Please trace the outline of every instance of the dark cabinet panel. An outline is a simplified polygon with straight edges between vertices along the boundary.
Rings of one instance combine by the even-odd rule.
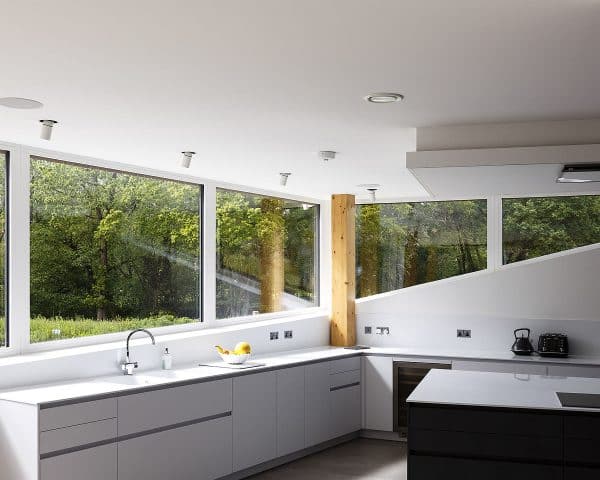
[[[464,432],[439,431],[414,429],[410,431],[409,440],[409,448],[415,451],[430,454],[509,460],[545,461],[562,462],[562,439],[558,437],[534,437],[522,435],[512,435]]]
[[[564,421],[565,441],[564,439],[565,453],[565,462],[570,463],[580,463],[596,465],[600,466],[600,418],[588,415],[578,415],[576,416],[565,416]],[[598,471],[599,476],[595,478],[600,478],[600,471]]]
[[[446,407],[433,407],[411,406],[409,410],[409,428],[484,433],[552,437],[562,437],[562,419],[560,415],[530,412],[521,412],[509,411]]]
[[[413,455],[410,460],[408,471],[408,480],[533,480],[562,480],[562,466],[502,462],[498,461],[466,459]]]
[[[598,480],[600,477],[600,469],[596,468],[567,467],[565,467],[564,476],[564,480]]]

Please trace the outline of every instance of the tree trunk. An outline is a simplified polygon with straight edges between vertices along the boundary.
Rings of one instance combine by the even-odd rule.
[[[261,201],[261,216],[258,227],[259,231],[260,253],[260,280],[261,284],[260,295],[260,313],[276,312],[282,310],[281,297],[284,290],[284,250],[285,228],[283,213],[284,201],[277,199],[264,197]]]
[[[360,262],[361,269],[360,278],[360,290],[359,297],[364,297],[380,293],[379,285],[379,250],[381,231],[380,205],[375,204],[371,205],[365,205],[361,207],[360,217],[361,227]]]
[[[99,245],[100,267],[97,280],[98,290],[98,300],[99,300],[97,308],[97,320],[101,321],[106,319],[106,288],[108,264],[108,248],[106,239],[102,238],[99,241]]]
[[[418,281],[418,232],[419,228],[415,226],[414,230],[408,232],[404,259],[404,278],[403,287],[406,287],[416,285]]]

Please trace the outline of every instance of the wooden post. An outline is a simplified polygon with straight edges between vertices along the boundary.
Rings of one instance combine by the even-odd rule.
[[[281,310],[281,297],[284,290],[284,247],[285,227],[283,214],[284,200],[269,197],[261,200],[261,217],[259,223],[260,259],[260,278],[261,282],[260,299],[260,313],[277,312]]]
[[[331,336],[330,343],[334,346],[355,346],[356,340],[355,289],[355,195],[343,194],[333,194],[332,199],[332,303]]]

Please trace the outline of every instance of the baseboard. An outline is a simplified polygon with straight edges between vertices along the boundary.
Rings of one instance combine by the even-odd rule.
[[[355,439],[359,437],[359,433],[358,431],[322,443],[269,461],[260,464],[231,474],[220,478],[219,480],[240,480],[285,464],[304,457]]]
[[[406,436],[401,435],[397,432],[392,432],[376,430],[364,429],[360,431],[360,437],[365,438],[382,440],[402,442],[406,442]]]

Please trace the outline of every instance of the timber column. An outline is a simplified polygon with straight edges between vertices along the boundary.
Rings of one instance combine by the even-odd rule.
[[[332,221],[332,303],[331,334],[330,343],[334,346],[351,346],[356,344],[355,284],[355,196],[347,194],[333,194],[332,199],[331,211]]]

